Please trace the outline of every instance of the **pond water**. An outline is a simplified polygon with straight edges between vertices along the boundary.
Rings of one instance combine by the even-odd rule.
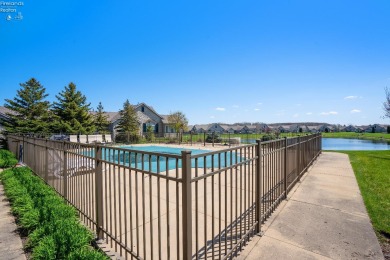
[[[390,150],[390,142],[382,141],[356,139],[334,138],[323,138],[322,145],[322,150]],[[252,144],[256,143],[256,139],[242,139],[241,142],[246,143]]]
[[[390,150],[390,143],[385,141],[377,141],[369,140],[355,139],[333,138],[322,138],[322,149],[325,150]]]

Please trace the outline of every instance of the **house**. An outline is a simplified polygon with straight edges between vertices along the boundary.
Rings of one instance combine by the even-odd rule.
[[[168,121],[168,115],[161,115],[154,110],[154,108],[144,103],[140,103],[133,106],[134,109],[137,115],[137,120],[139,124],[139,134],[144,136],[147,131],[148,127],[152,127],[153,131],[156,136],[169,136],[176,132],[170,125]],[[117,131],[117,126],[119,122],[120,116],[120,112],[106,112],[106,114],[110,123],[109,128],[110,132],[112,133],[112,137],[115,138]]]
[[[5,107],[1,106],[0,107],[0,119],[7,119],[9,118],[8,114],[15,114],[15,112]],[[4,126],[0,124],[0,133],[4,130]]]

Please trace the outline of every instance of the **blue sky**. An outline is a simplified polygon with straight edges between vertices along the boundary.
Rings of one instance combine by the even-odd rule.
[[[47,90],[50,102],[72,80],[86,97],[94,109],[100,100],[107,111],[118,111],[127,98],[132,103],[146,102],[162,114],[178,111],[185,112],[190,124],[217,122],[233,123],[238,122],[322,122],[357,125],[379,123],[390,124],[390,119],[383,119],[382,103],[385,99],[384,87],[390,87],[390,1],[342,1],[336,0],[308,1],[236,1],[219,0],[157,1],[35,1],[22,1],[23,5],[15,7],[16,13],[0,13],[0,46],[1,50],[0,67],[0,105],[4,105],[4,98],[12,99],[22,83],[33,77],[37,78]],[[20,12],[23,17],[20,21],[13,18]],[[6,15],[11,15],[11,21],[6,20]]]

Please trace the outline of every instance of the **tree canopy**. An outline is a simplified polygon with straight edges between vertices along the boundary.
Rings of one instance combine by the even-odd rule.
[[[50,113],[50,103],[44,99],[48,96],[45,88],[34,77],[24,83],[20,84],[21,88],[17,92],[15,99],[6,99],[5,107],[11,110],[13,112],[6,114],[8,118],[0,122],[4,125],[7,132],[18,133],[30,133],[47,132],[49,131]]]
[[[120,116],[119,121],[116,127],[116,130],[125,137],[126,142],[130,142],[130,140],[138,137],[139,126],[136,111],[135,111],[133,106],[130,104],[129,100],[126,100],[123,106],[122,110],[120,110]]]
[[[97,132],[102,133],[107,133],[109,129],[108,129],[110,122],[108,121],[108,117],[104,112],[104,108],[101,102],[100,101],[97,107],[97,111],[94,115],[94,124]]]
[[[184,113],[177,111],[178,112],[174,112],[168,115],[168,122],[170,125],[175,131],[175,132],[179,134],[179,133],[184,131],[187,130],[188,125],[188,121]]]
[[[56,96],[58,101],[53,103],[53,111],[58,120],[54,126],[54,130],[59,132],[88,134],[93,133],[95,130],[93,118],[89,112],[90,110],[90,103],[87,103],[86,97],[82,93],[76,89],[76,85],[72,82],[67,86],[65,86],[65,89]]]

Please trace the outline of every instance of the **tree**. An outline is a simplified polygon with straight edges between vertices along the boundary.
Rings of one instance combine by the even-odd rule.
[[[385,112],[385,116],[384,117],[390,118],[390,92],[389,88],[386,87],[385,90],[386,100],[383,104],[383,108]]]
[[[20,84],[21,88],[17,92],[16,96],[13,100],[5,99],[6,102],[5,107],[11,110],[13,112],[7,114],[8,119],[3,119],[1,123],[4,125],[7,132],[18,133],[34,133],[43,132],[47,133],[49,131],[50,113],[49,114],[50,103],[44,100],[48,95],[45,88],[34,78],[32,78],[24,83]]]
[[[145,137],[147,141],[153,141],[153,133],[154,129],[153,127],[149,125],[149,126],[146,127],[146,132]]]
[[[108,116],[104,113],[104,109],[100,101],[97,107],[97,111],[95,115],[94,116],[94,121],[95,127],[97,132],[102,133],[107,133],[110,122],[108,120]]]
[[[178,112],[174,112],[168,115],[168,122],[170,126],[174,129],[177,134],[178,138],[180,134],[181,133],[186,130],[187,130],[188,125],[188,121],[183,112],[177,111]]]
[[[118,124],[116,127],[117,131],[123,136],[124,136],[127,143],[129,143],[131,139],[138,139],[138,132],[139,128],[137,115],[135,110],[133,106],[129,103],[129,100],[126,100],[123,106],[123,109],[119,111],[120,115],[120,116]]]
[[[90,109],[90,103],[87,103],[86,97],[82,93],[76,89],[76,85],[72,82],[67,86],[65,86],[65,89],[56,96],[58,101],[53,103],[53,112],[57,117],[58,121],[54,125],[54,130],[59,132],[88,134],[93,133],[95,129],[93,118],[91,114],[89,113]]]

